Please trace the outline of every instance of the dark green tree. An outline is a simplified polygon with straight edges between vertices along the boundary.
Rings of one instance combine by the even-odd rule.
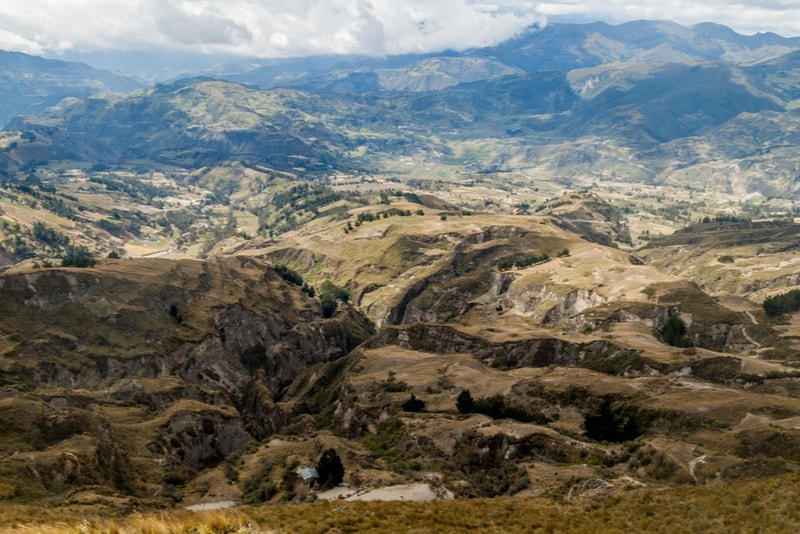
[[[465,388],[458,396],[456,402],[456,406],[459,412],[460,413],[465,414],[474,413],[475,406],[475,402],[469,390]]]
[[[420,412],[424,409],[425,405],[425,401],[418,398],[412,393],[409,399],[405,401],[402,405],[402,409],[407,412]]]
[[[687,331],[686,325],[680,317],[675,313],[670,313],[666,323],[659,329],[659,333],[664,342],[672,346],[679,347],[688,347],[692,346],[691,341],[686,337]]]
[[[62,257],[62,266],[82,267],[91,267],[95,265],[95,260],[92,254],[86,247],[78,245],[66,245],[64,253]]]
[[[332,296],[328,294],[322,294],[320,297],[320,302],[322,310],[322,314],[324,318],[328,318],[332,317],[336,310],[338,306],[336,299]]]
[[[642,426],[639,420],[638,414],[629,407],[620,404],[614,405],[610,398],[605,398],[596,410],[586,415],[584,422],[585,433],[589,438],[597,441],[620,442],[629,441],[637,438],[642,432]]]
[[[319,477],[318,481],[321,487],[326,488],[336,487],[342,483],[345,473],[345,469],[339,455],[333,448],[328,448],[321,456],[316,466]]]

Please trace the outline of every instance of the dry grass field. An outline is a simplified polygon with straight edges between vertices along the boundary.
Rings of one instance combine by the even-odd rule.
[[[211,534],[234,533],[248,534],[297,533],[444,533],[467,532],[508,533],[624,533],[641,532],[664,533],[736,533],[740,532],[783,533],[796,532],[800,526],[800,505],[796,502],[800,488],[800,475],[787,475],[781,477],[717,486],[637,490],[618,497],[565,500],[505,498],[426,502],[364,502],[340,501],[238,508],[218,511],[192,512],[185,510],[134,513],[108,517],[102,508],[80,510],[42,506],[5,505],[0,510],[0,532],[10,534],[161,534],[184,533]]]

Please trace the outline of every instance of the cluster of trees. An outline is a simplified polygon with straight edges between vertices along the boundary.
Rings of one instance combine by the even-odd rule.
[[[322,308],[323,316],[327,318],[332,317],[338,306],[338,301],[348,302],[350,297],[349,293],[345,288],[338,286],[327,280],[319,286],[319,297]]]
[[[774,317],[800,310],[800,290],[795,289],[783,294],[772,296],[764,300],[763,307],[766,313],[770,316]]]
[[[31,234],[33,238],[51,247],[53,251],[60,252],[60,257],[62,261],[62,266],[85,267],[90,267],[95,265],[95,260],[93,254],[84,246],[71,244],[68,236],[59,232],[40,221],[36,221],[33,226]]]
[[[719,214],[712,218],[708,216],[703,217],[700,222],[704,224],[708,224],[712,222],[719,223],[729,222],[730,223],[751,222],[751,218],[745,217],[741,217],[730,215],[723,215]]]
[[[156,186],[149,182],[130,177],[122,178],[112,175],[93,175],[89,177],[89,182],[96,183],[104,186],[107,191],[119,191],[133,198],[138,198],[150,203],[155,197],[166,197],[173,193],[172,189]]]
[[[62,217],[69,219],[73,219],[75,217],[75,213],[71,206],[65,203],[63,199],[50,196],[46,196],[42,198],[41,203],[42,208]]]
[[[525,268],[535,264],[547,261],[551,258],[549,254],[545,252],[539,253],[534,252],[530,253],[523,253],[514,255],[500,259],[497,263],[497,268],[500,270],[508,270],[514,268]],[[567,252],[563,255],[568,255],[568,250]]]
[[[272,204],[277,208],[289,207],[294,211],[305,209],[315,212],[318,207],[340,200],[342,195],[331,189],[322,185],[316,184],[303,183],[292,187],[289,190],[275,194],[272,199]]]
[[[406,400],[402,405],[402,409],[407,412],[420,412],[424,409],[426,404],[424,400],[417,397],[412,393],[409,399]]]
[[[593,411],[587,414],[584,421],[584,426],[587,437],[596,441],[621,442],[633,440],[640,436],[643,431],[644,422],[641,415],[634,407],[620,403],[613,403],[610,398],[604,398],[602,403]]]
[[[392,208],[380,211],[376,213],[368,211],[359,213],[357,216],[355,226],[359,226],[365,222],[370,222],[378,220],[382,218],[385,219],[394,216],[408,217],[413,215],[412,214],[411,210],[403,210],[396,208]],[[416,215],[424,215],[423,210],[417,210]],[[352,230],[352,225],[348,225],[348,230]]]
[[[60,248],[69,244],[69,237],[59,232],[40,221],[36,221],[33,225],[32,232],[33,237],[37,240],[54,248]]]
[[[95,265],[95,260],[91,252],[86,247],[78,245],[67,245],[61,258],[62,260],[62,266],[85,267],[91,267]]]
[[[126,232],[138,233],[141,227],[141,225],[136,221],[116,221],[109,219],[102,219],[96,222],[98,227],[113,235],[122,235]]]
[[[474,399],[468,389],[464,389],[457,398],[456,403],[457,410],[463,414],[480,413],[496,419],[510,418],[522,422],[541,424],[550,423],[550,419],[537,410],[527,410],[508,404],[504,397],[500,395],[496,395],[489,397]]]
[[[297,272],[284,264],[279,264],[274,267],[276,272],[282,279],[301,288],[308,296],[313,298],[315,295],[315,290],[305,282],[302,276]]]

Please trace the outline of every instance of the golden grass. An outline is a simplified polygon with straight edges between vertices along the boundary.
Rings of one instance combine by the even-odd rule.
[[[427,502],[324,502],[296,505],[276,505],[191,513],[185,510],[133,514],[125,517],[104,517],[96,511],[81,513],[79,509],[37,508],[10,505],[0,508],[0,533],[50,533],[54,534],[105,533],[288,533],[404,532],[409,533],[436,532],[511,532],[611,533],[648,532],[661,533],[796,532],[800,527],[800,508],[796,497],[800,489],[800,475],[787,475],[758,481],[713,486],[639,490],[612,497],[561,502],[543,498],[521,499],[505,498]]]

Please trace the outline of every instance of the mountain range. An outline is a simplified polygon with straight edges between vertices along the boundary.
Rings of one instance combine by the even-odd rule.
[[[721,26],[705,24],[687,28],[661,21],[622,24],[556,25],[533,29],[512,41],[490,48],[430,57],[360,58],[325,58],[279,62],[222,80],[215,78],[188,78],[126,94],[101,93],[84,100],[64,100],[41,115],[21,115],[9,123],[11,129],[37,131],[40,149],[21,143],[2,155],[2,165],[10,169],[33,164],[43,149],[77,161],[125,164],[142,157],[165,164],[188,166],[241,159],[287,171],[298,168],[317,173],[340,169],[370,169],[375,158],[385,159],[398,154],[452,154],[447,139],[503,139],[503,150],[472,162],[480,172],[529,167],[554,175],[592,173],[611,169],[631,180],[653,183],[668,182],[688,167],[716,165],[719,153],[741,162],[738,166],[770,191],[790,195],[794,189],[793,156],[787,152],[778,157],[751,139],[775,140],[791,136],[795,119],[798,41],[770,34],[743,37]],[[593,145],[578,163],[570,144],[579,139],[583,146]],[[724,139],[726,147],[697,152],[698,147]],[[750,123],[748,129],[725,127],[744,116]],[[776,170],[767,177],[760,170],[767,160]],[[444,156],[439,163],[459,163]],[[781,121],[765,119],[772,114],[782,117]]]

